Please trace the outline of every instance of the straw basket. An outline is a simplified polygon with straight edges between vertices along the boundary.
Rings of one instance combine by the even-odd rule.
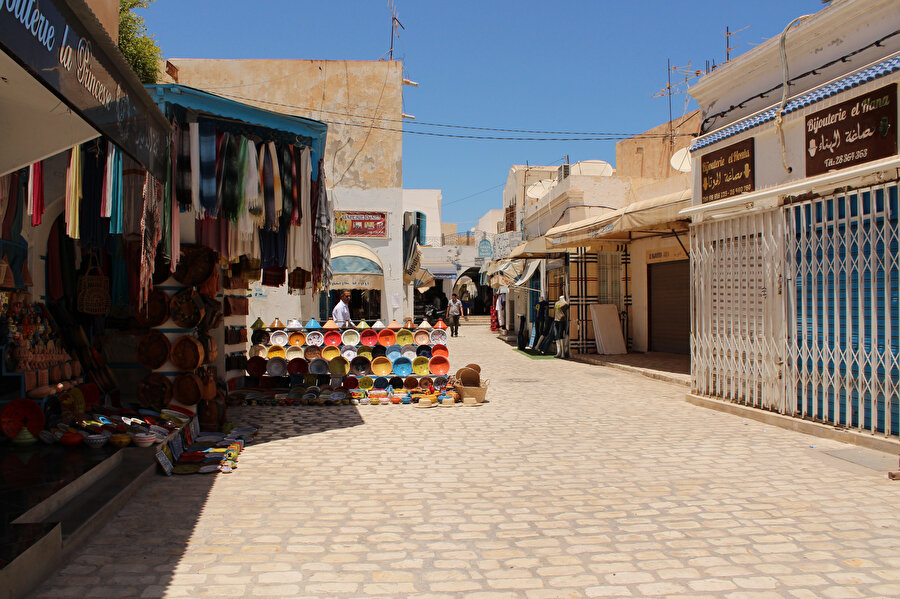
[[[77,285],[77,308],[79,312],[92,315],[105,315],[109,310],[111,300],[109,288],[109,279],[100,268],[96,260],[92,257],[91,264],[83,275],[78,278]]]
[[[490,380],[483,380],[481,386],[477,387],[464,386],[458,383],[454,383],[454,388],[463,400],[470,398],[474,399],[478,403],[484,403]]]

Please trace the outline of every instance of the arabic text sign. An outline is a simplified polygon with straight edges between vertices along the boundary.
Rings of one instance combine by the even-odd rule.
[[[343,211],[335,210],[334,215],[334,236],[371,237],[383,238],[387,237],[387,213],[383,212],[351,211]]]
[[[897,153],[897,83],[889,85],[812,114],[806,117],[806,175],[811,176],[887,157]]]
[[[754,138],[750,138],[705,155],[701,157],[701,202],[705,203],[725,199],[740,194],[755,190],[754,153]]]

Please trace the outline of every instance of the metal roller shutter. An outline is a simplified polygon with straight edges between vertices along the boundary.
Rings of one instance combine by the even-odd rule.
[[[648,264],[649,327],[649,351],[689,354],[690,322],[690,271],[689,260]]]

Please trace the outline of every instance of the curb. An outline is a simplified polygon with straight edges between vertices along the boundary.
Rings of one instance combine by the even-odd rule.
[[[591,358],[581,354],[571,355],[571,361],[587,364],[609,367],[656,380],[689,388],[690,383],[668,372],[649,369],[607,361],[600,358]]]

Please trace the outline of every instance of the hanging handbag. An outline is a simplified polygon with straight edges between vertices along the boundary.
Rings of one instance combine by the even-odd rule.
[[[109,311],[111,300],[109,288],[109,278],[103,273],[95,256],[90,254],[90,263],[84,274],[78,278],[77,287],[77,310],[85,314],[94,315],[105,315]]]
[[[225,315],[230,316],[241,315],[245,316],[249,314],[249,298],[244,296],[224,296],[225,311]]]

